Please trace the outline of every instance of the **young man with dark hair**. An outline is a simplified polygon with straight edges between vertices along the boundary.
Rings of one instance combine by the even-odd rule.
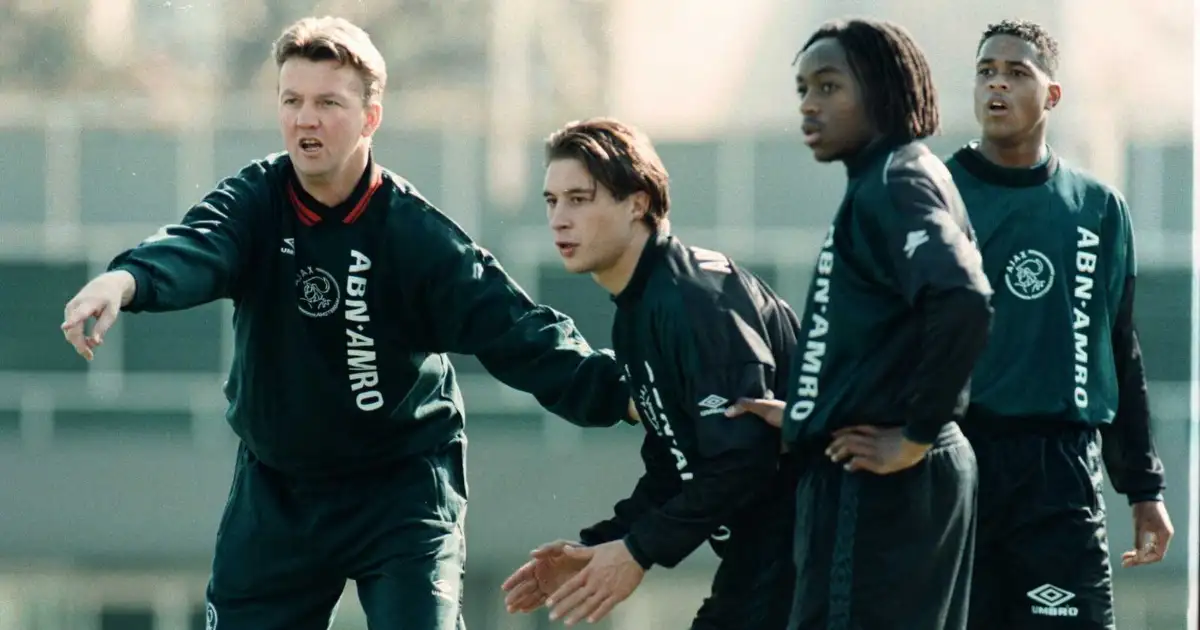
[[[974,370],[972,398],[963,426],[977,453],[980,471],[980,520],[970,616],[972,630],[1107,629],[1114,627],[1111,569],[1105,525],[1102,465],[1134,508],[1135,548],[1122,556],[1124,566],[1156,563],[1166,552],[1173,530],[1162,500],[1164,473],[1151,438],[1145,375],[1133,317],[1136,258],[1128,207],[1121,193],[1060,158],[1045,142],[1050,112],[1060,103],[1064,92],[1055,79],[1058,62],[1057,43],[1039,24],[1023,21],[1006,21],[987,27],[977,48],[974,100],[982,138],[957,151],[947,162],[977,230],[987,276],[996,288],[993,339]]]
[[[618,361],[624,365],[646,433],[641,452],[647,469],[629,497],[616,504],[614,517],[581,531],[579,542],[546,544],[504,584],[510,611],[530,611],[545,602],[553,607],[551,618],[598,621],[633,592],[651,566],[673,567],[707,541],[722,559],[711,592],[690,626],[695,630],[783,630],[787,624],[794,571],[790,559],[794,505],[794,471],[780,456],[780,433],[766,424],[725,417],[726,406],[740,397],[766,397],[784,390],[799,323],[793,311],[767,285],[720,253],[686,245],[668,232],[668,175],[648,138],[636,129],[608,118],[569,124],[547,140],[545,197],[555,241],[568,271],[589,274],[616,302],[613,343]]]
[[[451,630],[462,627],[460,601],[465,552],[463,532],[467,499],[463,403],[447,352],[473,354],[503,383],[532,394],[547,409],[583,426],[610,426],[629,413],[629,390],[612,355],[591,350],[567,317],[532,302],[492,257],[402,178],[373,162],[371,137],[381,123],[385,62],[365,32],[343,19],[306,18],[288,27],[276,43],[279,124],[287,150],[249,164],[190,209],[181,221],[115,258],[108,271],[91,281],[67,304],[63,332],[76,350],[88,360],[122,310],[136,313],[180,310],[226,297],[234,301],[235,354],[226,390],[230,405],[227,417],[240,441],[230,497],[220,524],[207,596],[209,627],[225,630],[326,630],[348,579],[354,579],[371,627]],[[89,335],[83,328],[92,317],[98,320]]]
[[[976,518],[977,471],[974,453],[956,423],[964,409],[970,371],[988,339],[990,290],[963,204],[945,167],[920,141],[938,128],[937,99],[924,53],[900,25],[872,20],[849,20],[825,24],[802,48],[797,76],[805,141],[819,162],[844,162],[849,186],[820,252],[809,294],[785,400],[741,400],[729,413],[751,410],[784,430],[785,440],[803,467],[797,494],[796,585],[790,628],[794,630],[965,629]]]

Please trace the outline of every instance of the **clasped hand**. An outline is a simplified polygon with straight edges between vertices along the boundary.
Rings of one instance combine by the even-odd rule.
[[[586,618],[591,624],[601,620],[637,588],[644,577],[644,571],[629,553],[623,541],[618,540],[587,548],[578,543],[560,540],[537,548],[531,552],[532,559],[516,570],[501,586],[506,593],[506,606],[509,612],[532,612],[544,604],[551,607],[550,620],[564,618],[566,625],[570,626]]]

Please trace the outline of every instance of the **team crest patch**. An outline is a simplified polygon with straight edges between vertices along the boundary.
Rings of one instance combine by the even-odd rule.
[[[1048,257],[1039,251],[1031,249],[1027,249],[1017,253],[1010,260],[1005,268],[1005,282],[1008,288],[1016,297],[1026,300],[1034,300],[1042,297],[1047,294],[1053,285],[1055,277],[1055,271],[1053,265]]]
[[[206,604],[206,615],[205,630],[217,630],[218,620],[217,612],[215,607],[211,602]]]
[[[298,307],[301,313],[307,316],[317,318],[324,317],[336,311],[340,303],[340,292],[336,281],[330,273],[320,268],[309,266],[299,270],[296,280],[296,286],[298,297]]]

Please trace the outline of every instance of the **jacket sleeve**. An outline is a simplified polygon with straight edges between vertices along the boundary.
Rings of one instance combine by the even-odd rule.
[[[763,336],[758,314],[751,305],[716,303],[694,300],[661,327],[677,331],[672,343],[663,345],[674,350],[674,365],[678,365],[684,408],[695,428],[696,452],[689,479],[683,481],[681,491],[660,507],[647,512],[632,525],[624,543],[644,569],[656,564],[672,568],[703,544],[736,513],[771,490],[772,478],[779,466],[780,432],[752,416],[729,418],[725,416],[726,407],[740,397],[770,397],[775,367],[771,349]]]
[[[1118,271],[1125,277],[1119,286],[1121,296],[1112,332],[1112,342],[1118,387],[1119,400],[1116,415],[1112,423],[1101,426],[1102,457],[1115,490],[1126,496],[1129,502],[1161,501],[1165,485],[1164,467],[1153,443],[1151,428],[1151,418],[1144,364],[1134,321],[1134,301],[1136,278],[1136,258],[1132,231],[1124,204],[1120,203],[1118,207],[1124,234],[1122,255],[1127,263]]]
[[[615,504],[612,517],[581,530],[579,540],[583,545],[592,546],[624,538],[629,532],[631,525],[648,512],[662,505],[676,493],[678,484],[673,459],[669,459],[660,445],[655,444],[654,439],[647,435],[641,448],[641,454],[646,470],[639,479],[630,496],[619,501]]]
[[[418,287],[415,295],[434,351],[475,355],[489,373],[508,386],[532,394],[543,408],[577,425],[587,427],[609,427],[623,420],[628,421],[629,389],[621,369],[611,352],[593,349],[581,335],[570,318],[546,306],[534,303],[491,254],[476,244],[455,222],[428,205],[419,215],[416,235],[404,239],[420,248],[406,258]]]
[[[201,201],[187,211],[180,223],[165,226],[137,246],[118,255],[108,265],[108,271],[121,270],[129,272],[137,282],[133,300],[122,309],[129,312],[159,312],[183,310],[233,295],[249,258],[252,245],[255,241],[253,216],[266,204],[267,174],[263,165],[257,162],[242,169],[238,175],[224,179]]]
[[[907,404],[905,434],[913,442],[931,444],[943,425],[952,419],[956,410],[963,406],[965,390],[975,364],[985,348],[991,326],[990,286],[983,271],[981,256],[964,223],[966,219],[955,214],[962,207],[948,173],[932,173],[919,162],[889,172],[884,184],[889,203],[879,204],[892,210],[878,219],[880,237],[886,241],[884,259],[902,295],[916,309],[922,322],[921,354],[912,373]]]

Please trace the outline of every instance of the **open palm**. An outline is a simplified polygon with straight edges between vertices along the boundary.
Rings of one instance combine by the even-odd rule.
[[[532,552],[533,559],[525,563],[504,582],[502,589],[507,593],[506,606],[510,612],[531,612],[542,606],[548,597],[587,565],[587,559],[573,558],[564,553],[563,548],[568,545],[578,546],[579,543],[560,540],[540,546]]]
[[[562,551],[561,545],[548,549],[540,555],[535,555],[534,572],[539,586],[539,590],[547,596],[558,590],[563,584],[586,566],[588,562],[587,558],[580,559],[569,556]]]

